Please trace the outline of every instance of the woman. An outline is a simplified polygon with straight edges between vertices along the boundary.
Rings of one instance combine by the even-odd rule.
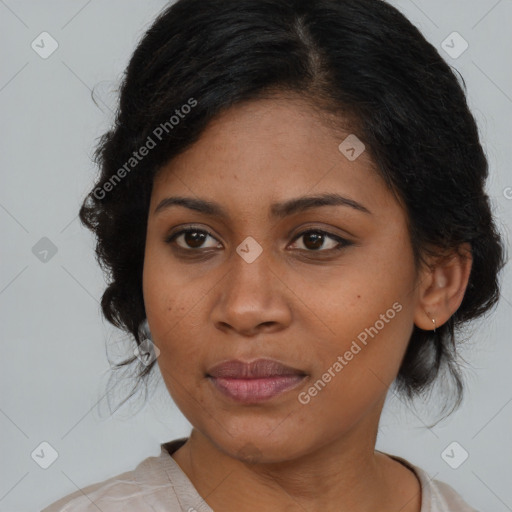
[[[115,126],[102,138],[97,154],[102,174],[80,210],[80,219],[97,235],[97,256],[112,277],[101,304],[108,321],[132,334],[139,349],[126,363],[137,363],[143,380],[157,363],[169,393],[193,427],[190,437],[163,444],[160,456],[147,458],[135,469],[63,498],[44,511],[127,510],[196,511],[310,510],[365,512],[475,511],[453,489],[402,458],[374,450],[378,426],[387,391],[392,383],[407,399],[426,392],[447,370],[456,393],[452,411],[461,401],[463,386],[456,362],[456,329],[494,307],[499,296],[498,274],[504,263],[503,246],[484,190],[488,169],[476,126],[456,77],[433,46],[394,8],[381,0],[180,0],[161,14],[137,47],[125,74]]]

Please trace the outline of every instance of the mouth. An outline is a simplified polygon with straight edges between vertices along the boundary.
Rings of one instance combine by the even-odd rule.
[[[306,373],[299,369],[284,365],[275,360],[267,359],[259,359],[250,363],[246,363],[238,360],[232,360],[217,365],[208,370],[206,375],[217,391],[238,402],[245,403],[255,403],[268,400],[296,387],[307,377]]]

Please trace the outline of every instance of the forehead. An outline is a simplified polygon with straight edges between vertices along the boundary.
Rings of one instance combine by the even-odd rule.
[[[389,201],[389,192],[377,172],[368,152],[364,151],[352,162],[338,147],[351,134],[335,129],[324,122],[317,111],[302,100],[283,98],[275,98],[254,101],[233,107],[215,118],[203,132],[199,140],[159,170],[154,183],[151,205],[152,213],[169,194],[189,197],[214,198],[216,202],[225,203],[224,213],[260,210],[283,199],[307,195],[328,194],[342,196],[359,204],[380,202],[384,207]],[[279,211],[276,206],[272,213],[277,215]]]

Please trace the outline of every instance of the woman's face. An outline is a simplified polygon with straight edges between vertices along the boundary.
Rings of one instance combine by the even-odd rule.
[[[419,309],[412,250],[406,226],[405,213],[373,169],[367,151],[356,158],[359,146],[350,151],[350,140],[338,149],[349,133],[342,136],[327,128],[305,103],[284,99],[260,100],[230,109],[210,124],[198,142],[166,166],[155,180],[150,203],[143,278],[144,301],[153,340],[160,351],[158,363],[170,394],[189,422],[223,452],[243,459],[253,448],[262,462],[293,459],[346,436],[375,434],[381,409],[389,384],[396,378]],[[251,362],[258,359],[271,359],[300,371],[292,375],[248,380],[230,373],[214,379],[208,375],[213,365],[232,360]],[[305,198],[336,194],[356,204],[315,205],[314,201],[294,203]],[[170,203],[169,199],[179,196],[198,203],[207,202],[224,215]],[[177,233],[192,226],[192,234]]]

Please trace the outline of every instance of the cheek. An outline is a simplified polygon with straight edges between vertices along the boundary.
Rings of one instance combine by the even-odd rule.
[[[324,346],[321,354],[317,354],[317,369],[310,382],[297,397],[300,404],[298,411],[304,421],[321,421],[328,425],[336,425],[345,429],[349,429],[374,408],[377,403],[384,399],[389,386],[396,377],[412,329],[408,320],[408,311],[403,307],[398,313],[395,309],[389,315],[389,324],[378,318],[370,323],[358,318],[351,318],[354,336],[341,336],[328,347]],[[391,309],[383,308],[384,314]]]
[[[182,317],[184,316],[187,310],[187,293],[194,285],[183,280],[183,274],[170,257],[169,248],[155,240],[156,235],[148,233],[148,237],[152,237],[151,241],[147,242],[144,260],[143,275],[143,291],[144,301],[149,323],[153,331],[158,332],[168,329]]]
[[[204,306],[204,301],[210,287],[201,279],[185,278],[185,273],[171,266],[169,257],[159,257],[148,253],[144,263],[143,290],[146,312],[153,340],[160,352],[157,362],[167,385],[179,390],[174,380],[191,383],[201,377],[203,359],[202,354],[207,347],[205,343],[204,316],[200,314]]]
[[[385,273],[379,282],[378,275],[382,267],[374,266],[366,270],[362,269],[338,278],[320,291],[311,289],[308,296],[311,304],[323,305],[316,311],[329,329],[322,328],[322,332],[327,333],[316,338],[314,347],[310,355],[314,361],[314,381],[322,380],[311,392],[320,394],[328,401],[343,402],[347,407],[355,397],[363,402],[371,401],[374,395],[381,395],[396,377],[413,328],[413,309],[409,292],[412,282],[407,280],[407,268],[402,268],[404,280],[389,278],[397,274]],[[313,323],[320,325],[315,315],[309,315],[311,324],[308,331],[315,331]],[[343,283],[343,286],[333,286],[333,282]]]

